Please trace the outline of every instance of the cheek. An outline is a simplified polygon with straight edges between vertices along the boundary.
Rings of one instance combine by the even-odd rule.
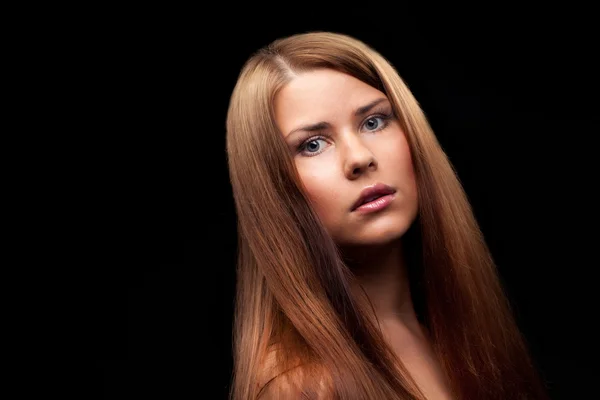
[[[405,172],[405,173],[409,178],[413,180],[415,179],[415,175],[410,151],[407,147],[404,153],[403,162],[403,168]]]
[[[395,146],[393,146],[394,150],[394,157],[397,159],[396,164],[400,166],[405,176],[414,176],[411,153],[410,148],[404,134],[399,135],[399,136]]]
[[[403,154],[401,166],[403,177],[406,183],[407,191],[411,192],[414,196],[414,200],[417,201],[418,195],[418,188],[411,155],[410,150],[406,142],[402,155]]]
[[[334,203],[336,197],[335,192],[331,190],[331,185],[327,185],[327,182],[319,179],[315,177],[312,177],[303,182],[305,186],[310,200],[318,211],[323,212],[329,211]]]
[[[406,144],[406,148],[404,162],[404,167],[407,175],[411,181],[414,186],[416,187],[416,181],[414,169],[413,164],[412,156],[409,149],[408,144]]]
[[[400,131],[381,143],[378,143],[377,153],[380,163],[384,166],[390,167],[396,170],[400,170],[404,176],[412,170],[412,161],[409,147],[404,136]]]
[[[331,219],[334,215],[339,206],[341,199],[340,191],[337,186],[339,186],[339,182],[331,172],[328,173],[324,171],[331,171],[331,168],[327,169],[318,169],[311,171],[299,170],[300,176],[309,198],[321,218],[326,219]]]
[[[408,143],[402,133],[393,144],[382,149],[385,155],[385,159],[384,162],[392,168],[398,175],[399,181],[398,183],[403,185],[407,191],[416,191],[416,183],[415,176],[410,149]]]

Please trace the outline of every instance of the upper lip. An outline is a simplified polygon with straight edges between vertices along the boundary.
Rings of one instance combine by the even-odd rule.
[[[363,189],[359,197],[356,201],[352,207],[352,211],[359,207],[371,198],[375,197],[375,198],[395,193],[395,189],[389,186],[382,183],[377,183],[367,187]]]

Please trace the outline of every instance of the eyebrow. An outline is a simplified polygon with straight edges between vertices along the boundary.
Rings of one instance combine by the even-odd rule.
[[[286,138],[297,132],[302,131],[311,132],[320,131],[330,127],[331,125],[327,122],[323,121],[317,123],[303,126],[290,131]],[[387,98],[379,98],[365,105],[358,108],[354,111],[354,116],[358,117],[363,115],[367,113],[373,108],[377,105],[388,100]]]

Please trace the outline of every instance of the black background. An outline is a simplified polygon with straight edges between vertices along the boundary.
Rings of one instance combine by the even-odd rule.
[[[91,177],[100,206],[94,213],[94,224],[100,234],[86,260],[98,265],[83,286],[91,302],[86,314],[91,318],[88,359],[95,365],[84,398],[225,398],[231,374],[231,320],[233,308],[236,226],[225,152],[225,118],[229,97],[243,63],[256,49],[279,37],[312,30],[329,30],[356,36],[383,54],[397,69],[419,101],[463,183],[541,373],[554,399],[582,398],[595,391],[591,366],[592,326],[593,268],[598,266],[592,212],[595,205],[596,156],[590,153],[596,143],[598,92],[595,27],[589,10],[468,8],[409,7],[399,2],[393,9],[375,4],[326,12],[316,5],[290,4],[289,11],[257,11],[253,6],[215,5],[186,9],[144,8],[111,12],[82,44],[89,56],[80,65],[87,74],[84,81],[95,99],[92,125],[97,148],[104,152]]]

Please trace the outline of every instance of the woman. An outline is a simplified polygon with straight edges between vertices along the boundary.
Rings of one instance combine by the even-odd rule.
[[[547,398],[498,278],[496,268],[461,185],[418,104],[393,67],[372,48],[353,38],[336,33],[314,32],[279,39],[254,54],[244,66],[231,97],[227,118],[227,155],[238,220],[238,273],[234,334],[234,372],[230,398],[237,399],[534,399]]]

